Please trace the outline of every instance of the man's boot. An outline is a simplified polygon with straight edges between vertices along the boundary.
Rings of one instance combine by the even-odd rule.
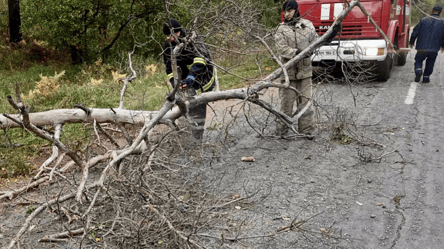
[[[419,82],[421,78],[421,74],[416,74],[415,78],[415,82]]]
[[[415,71],[415,82],[419,82],[421,78],[422,74],[422,68],[416,68]]]

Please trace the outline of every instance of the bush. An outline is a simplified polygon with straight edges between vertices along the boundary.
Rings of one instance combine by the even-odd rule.
[[[59,1],[45,0],[25,0],[21,2],[23,32],[30,34],[39,39],[45,38],[50,45],[58,49],[69,50],[75,63],[95,61],[100,56],[106,58],[115,56],[118,51],[131,51],[135,39],[141,43],[147,43],[147,47],[156,48],[157,44],[151,38],[151,34],[158,39],[161,32],[161,24],[158,19],[163,10],[163,2],[155,0],[140,1],[135,4],[131,1],[119,1],[115,0],[104,3],[90,0],[86,1],[80,0],[63,0]]]

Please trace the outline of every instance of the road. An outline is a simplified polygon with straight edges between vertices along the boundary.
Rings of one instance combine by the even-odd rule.
[[[242,197],[259,190],[252,199],[253,207],[242,206],[233,222],[245,224],[240,235],[245,236],[267,235],[259,239],[246,240],[245,244],[231,245],[237,248],[431,248],[444,248],[442,235],[444,228],[443,199],[444,181],[444,54],[440,54],[429,84],[415,83],[413,70],[414,50],[404,67],[393,67],[391,78],[386,82],[372,82],[350,86],[345,84],[328,84],[318,90],[318,99],[329,113],[330,120],[323,114],[321,132],[313,141],[302,139],[288,140],[261,138],[251,133],[238,134],[238,141],[219,162],[206,165],[202,176],[212,182],[213,190],[225,194],[240,193]],[[333,129],[328,125],[331,120],[354,122],[350,129],[356,137],[352,142],[332,138]],[[299,230],[284,232],[272,237],[267,236],[296,219],[306,221]],[[255,163],[240,162],[240,158],[246,155],[254,156]]]
[[[442,236],[444,217],[441,209],[444,203],[443,195],[444,171],[443,167],[444,153],[443,143],[444,139],[444,112],[442,108],[444,104],[444,61],[442,53],[435,65],[432,84],[418,84],[414,101],[410,101],[408,96],[403,103],[398,103],[399,111],[393,112],[393,125],[403,125],[409,122],[406,136],[399,139],[400,151],[405,157],[408,162],[400,174],[400,181],[397,185],[400,194],[404,196],[400,202],[398,209],[401,217],[392,248],[443,248]],[[404,67],[396,70],[393,81],[394,89],[398,88],[401,96],[406,93],[405,89],[416,85],[413,81],[412,67]],[[413,65],[413,57],[408,64]],[[408,84],[402,82],[413,82]]]

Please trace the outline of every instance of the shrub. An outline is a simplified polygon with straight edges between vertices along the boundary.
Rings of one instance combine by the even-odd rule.
[[[60,78],[64,75],[65,71],[63,71],[59,74],[55,73],[54,77],[48,76],[43,76],[41,73],[40,76],[41,80],[37,82],[34,90],[29,91],[29,95],[23,95],[22,93],[22,97],[25,101],[26,99],[33,100],[39,102],[43,101],[48,98],[55,95],[60,87]]]

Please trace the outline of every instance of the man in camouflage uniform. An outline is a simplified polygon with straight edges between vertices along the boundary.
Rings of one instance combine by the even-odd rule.
[[[279,26],[275,35],[275,43],[282,63],[286,63],[293,58],[299,53],[305,49],[318,38],[318,36],[311,21],[301,18],[298,9],[298,5],[296,1],[292,0],[286,0],[282,6],[284,13],[285,20]],[[294,101],[296,100],[298,111],[302,110],[308,102],[313,97],[312,76],[312,64],[310,56],[307,56],[289,69],[288,74],[291,86],[297,89],[299,94],[287,89],[279,89],[279,95],[281,100],[280,109],[282,112],[291,117],[293,113],[293,109]],[[315,117],[313,108],[310,106],[308,110],[298,119],[298,133],[311,136],[315,130]],[[288,134],[288,128],[282,122],[278,122],[277,127],[277,134],[281,136]],[[285,82],[283,74],[281,78],[281,83]]]

